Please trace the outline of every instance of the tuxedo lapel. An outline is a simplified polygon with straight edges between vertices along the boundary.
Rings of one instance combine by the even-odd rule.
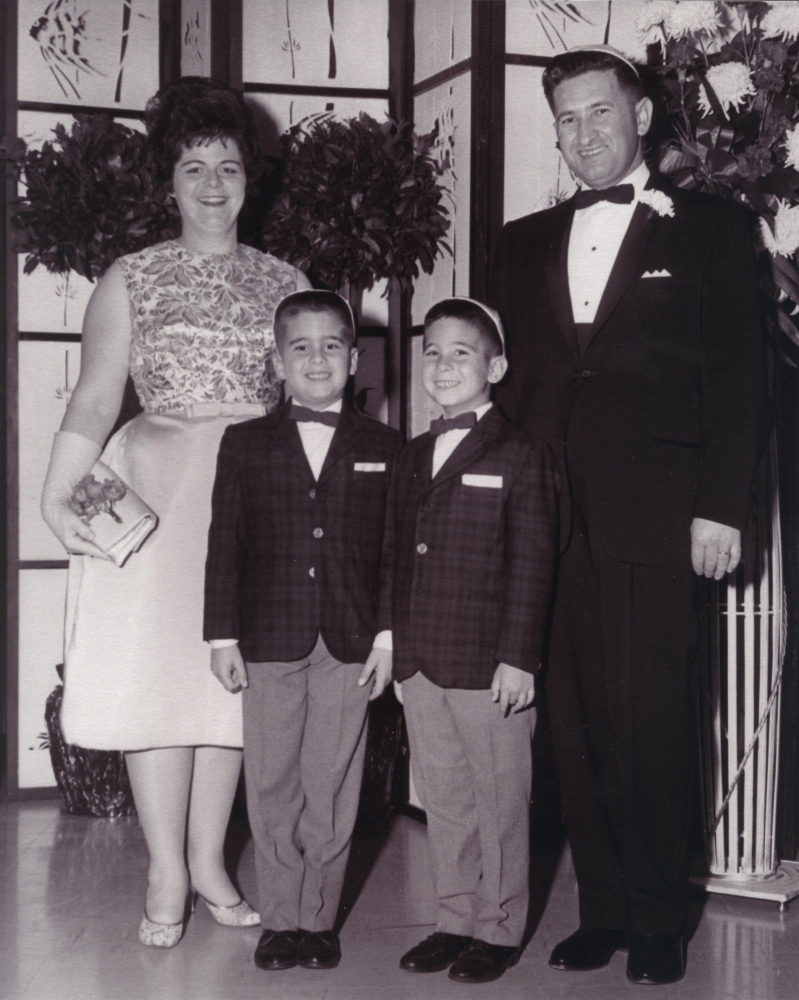
[[[547,283],[551,304],[559,326],[575,357],[579,356],[579,348],[574,323],[568,277],[568,247],[574,212],[574,197],[563,204],[563,214],[559,224],[556,228],[551,248],[551,252],[547,254],[545,269]]]
[[[620,247],[597,310],[589,344],[612,314],[622,296],[635,276],[657,216],[651,207],[638,202]]]
[[[347,405],[343,403],[339,419],[328,450],[320,475],[320,480],[332,466],[351,450],[358,432],[356,415]]]
[[[277,421],[272,430],[272,441],[271,446],[282,450],[287,454],[290,463],[298,474],[304,479],[314,480],[314,476],[306,456],[296,421],[290,418],[291,401],[290,398],[276,415]]]
[[[469,466],[483,453],[499,431],[503,424],[505,419],[496,407],[492,407],[458,445],[432,480],[429,487],[434,488],[448,479],[458,475],[461,471]]]
[[[430,486],[432,474],[432,465],[435,440],[432,436],[427,435],[424,441],[420,441],[419,445],[414,457],[415,475],[415,480],[421,490],[424,491]]]

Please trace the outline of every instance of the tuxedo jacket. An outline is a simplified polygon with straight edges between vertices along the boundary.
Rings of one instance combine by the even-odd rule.
[[[375,636],[380,557],[388,486],[400,440],[398,432],[344,405],[320,475],[316,482],[306,457],[296,422],[290,418],[290,401],[273,414],[227,427],[220,446],[212,503],[205,585],[204,639],[236,638],[246,661],[294,661],[310,653],[320,632],[329,651],[341,662],[364,662]]]
[[[572,199],[504,226],[492,268],[490,299],[506,321],[510,375],[496,397],[511,420],[552,444],[564,474],[579,498],[593,535],[610,555],[622,561],[665,567],[690,567],[690,523],[695,516],[743,529],[758,450],[763,380],[763,350],[751,216],[736,203],[668,187],[673,217],[638,203],[602,297],[585,352],[579,349],[572,313],[567,270],[568,243],[575,207]],[[568,544],[569,509],[562,514],[563,544]]]
[[[488,689],[499,661],[533,673],[540,663],[545,625],[550,602],[557,545],[557,470],[550,449],[511,425],[493,406],[458,445],[436,476],[432,477],[434,439],[427,433],[415,438],[402,450],[397,461],[388,503],[381,580],[380,629],[392,629],[394,678],[401,681],[420,671],[441,688]]]

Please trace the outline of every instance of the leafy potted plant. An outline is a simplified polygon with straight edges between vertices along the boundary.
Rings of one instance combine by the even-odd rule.
[[[344,122],[327,113],[302,120],[281,137],[284,165],[280,192],[263,228],[262,247],[307,272],[315,282],[336,290],[367,289],[378,279],[391,279],[400,290],[410,291],[420,269],[431,274],[437,254],[449,249],[444,238],[450,223],[442,201],[446,190],[440,180],[443,171],[433,155],[435,133],[418,137],[409,124],[388,120],[381,124],[365,113]]]
[[[178,224],[177,213],[165,191],[156,187],[146,156],[144,135],[111,119],[107,114],[77,114],[70,131],[57,123],[54,141],[46,141],[40,149],[28,149],[16,156],[16,170],[27,186],[25,196],[17,201],[12,219],[15,230],[15,250],[27,254],[25,274],[41,264],[49,271],[63,275],[73,271],[91,280],[98,279],[116,258],[175,235]]]

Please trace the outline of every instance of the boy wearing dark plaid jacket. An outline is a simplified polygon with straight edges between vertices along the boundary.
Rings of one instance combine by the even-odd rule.
[[[229,427],[221,441],[213,499],[207,563],[204,636],[212,645],[212,671],[229,691],[243,689],[244,755],[249,817],[254,840],[262,927],[254,962],[263,969],[331,968],[338,964],[341,949],[333,929],[357,811],[364,759],[367,702],[381,693],[391,675],[391,654],[371,649],[376,630],[378,575],[388,484],[400,440],[397,432],[345,405],[341,395],[357,363],[354,322],[348,303],[335,293],[307,290],[286,296],[275,311],[274,331],[287,402],[274,414]]]
[[[401,957],[400,967],[412,972],[435,972],[450,967],[449,977],[460,982],[489,982],[518,960],[527,911],[533,678],[540,661],[557,549],[557,499],[554,461],[548,449],[511,425],[490,402],[491,384],[500,380],[507,369],[499,316],[471,299],[449,299],[434,306],[425,318],[423,377],[425,389],[446,414],[400,452],[389,495],[381,577],[381,631],[374,645],[393,646],[394,676],[401,684],[415,785],[427,815],[428,841],[438,905],[436,932]]]

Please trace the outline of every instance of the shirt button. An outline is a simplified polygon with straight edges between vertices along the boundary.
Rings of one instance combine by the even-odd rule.
[[[313,578],[315,577],[315,571],[313,566],[309,570],[309,575],[312,579]]]
[[[428,548],[425,543],[420,543],[417,547],[417,552],[423,555],[427,552]]]
[[[309,493],[309,497],[313,500],[317,499],[316,498],[316,489],[312,488]]]
[[[313,530],[313,537],[317,539],[322,538],[324,533],[322,528],[318,527]]]

